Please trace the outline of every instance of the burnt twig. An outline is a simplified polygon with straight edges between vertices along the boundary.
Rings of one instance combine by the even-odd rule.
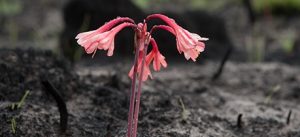
[[[239,128],[242,128],[242,118],[243,114],[239,114],[237,118],[237,124],[235,125]]]
[[[243,3],[246,8],[248,13],[248,17],[251,24],[253,25],[255,23],[256,19],[256,14],[253,8],[253,4],[252,4],[251,0],[243,0]]]
[[[42,80],[42,82],[41,82],[44,87],[46,91],[47,92],[51,94],[55,100],[57,104],[60,114],[60,127],[62,132],[65,132],[67,128],[68,118],[68,114],[65,102],[62,97],[59,93],[57,89],[47,80]]]
[[[223,58],[222,59],[222,60],[219,67],[218,68],[218,69],[214,74],[212,78],[213,81],[219,78],[222,73],[223,69],[225,65],[225,64],[229,58],[232,52],[233,48],[231,45],[230,48],[229,46]]]
[[[106,133],[105,137],[112,137],[112,130],[113,132],[112,128],[113,130],[112,126],[114,119],[113,118],[109,118],[109,122],[107,126],[106,127]]]
[[[291,113],[292,115],[292,110],[289,110],[289,112],[286,120],[286,124],[289,125],[290,121]]]

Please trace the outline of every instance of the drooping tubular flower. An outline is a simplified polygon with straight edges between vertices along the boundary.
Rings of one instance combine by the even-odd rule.
[[[135,22],[132,19],[128,18],[122,18],[120,17],[113,20],[112,20],[96,30],[85,32],[81,33],[76,36],[77,42],[80,45],[85,48],[86,53],[90,54],[93,53],[95,54],[98,48],[100,51],[101,49],[106,50],[108,50],[107,56],[111,56],[113,55],[114,45],[114,39],[116,34],[124,28],[129,26],[133,26],[135,25],[131,23]],[[119,23],[123,23],[119,25],[115,27],[113,27]]]
[[[152,50],[146,57],[146,62],[150,64],[150,63],[153,59],[153,68],[155,71],[159,71],[161,67],[161,65],[166,68],[167,66],[167,64],[165,60],[165,57],[159,52],[158,47],[155,40],[152,38],[150,39],[150,43],[152,46]]]
[[[164,21],[168,26],[164,25],[161,25],[155,26],[151,29],[156,29],[161,28],[159,29],[164,29],[170,32],[176,36],[177,46],[177,48],[180,54],[183,52],[185,57],[187,60],[191,58],[194,61],[196,61],[196,58],[199,56],[200,52],[203,52],[205,47],[205,44],[201,41],[207,41],[208,39],[209,38],[204,38],[199,36],[198,34],[192,33],[188,31],[180,26],[172,19],[164,15],[160,14],[155,14],[148,16],[146,20],[149,20],[154,18],[158,18]]]
[[[167,63],[164,56],[160,52],[158,47],[155,41],[151,36],[152,32],[156,29],[163,29],[175,35],[177,43],[177,48],[180,54],[183,52],[185,57],[187,60],[192,59],[194,62],[199,55],[199,53],[204,51],[205,45],[203,42],[209,39],[205,38],[199,36],[198,34],[192,33],[181,27],[173,20],[164,15],[160,14],[152,14],[145,19],[143,23],[135,24],[133,20],[129,18],[120,17],[110,21],[99,28],[95,30],[90,31],[81,33],[76,36],[77,43],[83,47],[88,54],[95,54],[97,50],[108,50],[107,55],[112,57],[114,49],[114,41],[116,34],[126,27],[130,27],[134,29],[135,33],[135,59],[134,64],[130,71],[128,75],[132,80],[130,103],[128,118],[127,137],[136,137],[137,133],[137,128],[139,108],[140,103],[141,87],[142,83],[148,79],[148,77],[152,77],[150,69],[150,64],[153,63],[153,69],[160,72],[161,66],[167,68]],[[147,29],[147,25],[146,21],[156,18],[163,20],[167,25],[160,25],[154,26],[148,33]],[[147,51],[148,45],[152,45],[152,50],[148,53]]]
[[[148,77],[152,78],[152,76],[149,66],[149,64],[146,60],[144,64],[143,62],[143,56],[145,56],[145,53],[142,51],[138,51],[140,52],[139,55],[137,63],[138,61],[139,63],[138,62],[137,73],[141,73],[142,67],[143,65],[143,74],[142,81],[146,81],[148,78]],[[133,79],[134,71],[134,67],[133,65],[128,75],[131,79]]]
[[[153,68],[155,71],[159,71],[161,67],[161,64],[163,67],[167,67],[167,64],[165,60],[165,57],[159,52],[158,47],[154,39],[152,37],[150,40],[150,44],[152,45],[152,49],[145,58],[144,69],[143,76],[142,80],[145,81],[149,78],[148,77],[152,78],[151,72],[150,69],[149,65],[150,67],[151,62],[153,62]],[[143,64],[142,61],[144,55],[145,55],[144,51],[139,51],[139,55],[138,59],[139,64],[138,65],[137,72],[139,73],[141,72],[142,64]],[[128,74],[130,78],[133,78],[134,66],[133,66]]]

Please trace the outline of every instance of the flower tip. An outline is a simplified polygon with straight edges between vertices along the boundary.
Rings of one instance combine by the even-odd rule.
[[[168,66],[166,62],[162,63],[162,65],[164,68],[168,68],[166,67]]]
[[[113,51],[108,51],[107,54],[107,56],[110,56],[108,57],[113,56]]]
[[[208,41],[209,39],[210,38],[201,37],[201,39],[199,40],[204,41]]]
[[[79,35],[80,34],[76,35],[75,39],[79,39]]]

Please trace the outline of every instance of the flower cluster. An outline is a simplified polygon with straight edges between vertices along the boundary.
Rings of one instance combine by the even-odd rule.
[[[152,62],[154,71],[159,71],[163,67],[167,68],[167,63],[164,56],[160,52],[155,40],[150,35],[157,29],[163,29],[173,34],[176,38],[177,43],[177,47],[179,54],[184,53],[184,55],[187,60],[192,59],[194,62],[199,55],[199,53],[204,51],[205,45],[203,42],[209,39],[205,38],[201,38],[198,34],[192,33],[186,30],[181,27],[173,20],[164,15],[160,14],[154,14],[149,16],[145,19],[143,23],[135,24],[133,20],[129,18],[120,17],[116,19],[112,20],[96,30],[81,33],[76,36],[77,43],[83,47],[88,54],[92,54],[93,52],[93,57],[97,50],[108,50],[107,55],[112,57],[114,49],[114,39],[117,33],[126,27],[132,27],[135,31],[135,58],[134,65],[129,72],[129,76],[132,80],[130,103],[128,117],[127,137],[137,137],[137,128],[140,99],[141,93],[142,81],[146,81],[151,76],[150,65]],[[167,25],[160,25],[154,26],[148,33],[147,29],[147,25],[146,21],[156,18],[163,20]],[[147,50],[149,45],[153,46],[151,50],[148,54]]]
[[[132,19],[128,18],[120,17],[110,21],[102,26],[96,30],[81,33],[76,36],[77,42],[80,45],[85,49],[86,53],[91,54],[91,53],[95,54],[97,50],[108,50],[107,55],[112,57],[114,49],[114,39],[116,34],[126,27],[131,27],[135,29],[137,40],[143,43],[137,45],[140,47],[134,47],[140,49],[138,54],[138,62],[137,73],[140,74],[143,67],[143,75],[142,80],[145,81],[150,77],[151,78],[150,64],[153,63],[153,70],[158,71],[162,68],[160,66],[167,67],[167,63],[164,56],[160,53],[157,45],[155,41],[151,36],[154,30],[159,29],[163,29],[168,31],[176,36],[176,41],[177,49],[180,54],[184,52],[184,55],[187,60],[191,59],[195,62],[200,53],[204,51],[205,45],[203,42],[209,39],[201,37],[197,34],[190,32],[180,26],[172,19],[164,15],[160,14],[152,14],[147,17],[144,23],[140,23],[136,25]],[[160,19],[168,25],[157,25],[153,27],[148,33],[147,28],[147,23],[145,22],[155,18]],[[144,49],[148,44],[152,46],[152,50],[148,53]],[[134,65],[129,72],[129,77],[133,78]]]

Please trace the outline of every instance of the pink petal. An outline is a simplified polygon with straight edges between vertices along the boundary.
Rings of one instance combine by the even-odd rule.
[[[162,55],[160,55],[159,59],[162,66],[165,68],[167,67],[167,62],[166,64],[165,57]]]
[[[114,47],[114,40],[112,40],[112,42],[108,50],[107,55],[108,56],[112,56],[113,55]]]
[[[86,53],[90,54],[94,52],[97,48],[98,43],[96,42],[92,44],[90,44],[90,46],[85,48]]]

